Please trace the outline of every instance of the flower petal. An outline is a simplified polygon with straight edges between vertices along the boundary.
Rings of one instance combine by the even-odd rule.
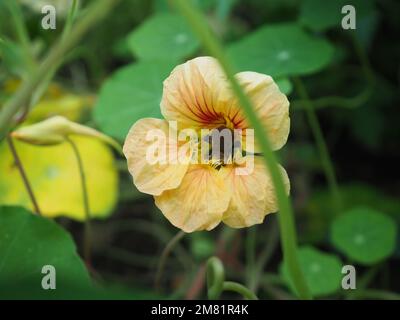
[[[218,171],[206,165],[191,165],[188,170],[181,184],[177,189],[164,191],[161,195],[155,197],[155,202],[157,206],[172,224],[186,232],[191,232],[205,229],[210,230],[216,227],[221,221],[222,217],[228,206],[231,195],[231,192],[224,181],[227,172],[223,170]]]
[[[128,161],[128,168],[134,180],[134,183],[139,191],[153,195],[159,195],[165,190],[177,188],[180,184],[188,168],[188,162],[184,161],[178,161],[177,155],[178,149],[171,148],[172,152],[168,154],[171,144],[168,140],[169,127],[167,121],[151,118],[146,118],[138,121],[133,125],[128,134],[124,144],[123,151]],[[153,163],[148,161],[147,154],[155,143],[154,139],[149,139],[148,133],[164,135],[165,149],[165,155],[159,154],[160,157],[164,156],[165,163],[163,162]],[[172,161],[173,158],[177,161]]]
[[[268,134],[273,150],[278,150],[286,143],[290,129],[289,106],[289,102],[284,94],[280,92],[279,88],[270,76],[254,72],[242,72],[235,75],[240,83],[253,102],[256,112]],[[243,115],[242,118],[236,120],[241,128],[249,128],[247,121]],[[260,151],[257,146],[254,151]]]
[[[216,59],[209,57],[198,57],[176,67],[168,78],[164,82],[163,94],[161,102],[161,111],[166,120],[177,120],[182,127],[205,128],[211,128],[225,123],[222,112],[230,96],[227,83],[226,78]]]
[[[219,126],[224,126],[241,129],[250,128],[243,111],[230,87],[226,77],[217,60],[211,57],[198,57],[176,67],[164,82],[163,94],[161,104],[161,111],[166,120],[177,120],[181,127],[204,128],[215,128]],[[289,109],[289,103],[285,95],[281,93],[278,87],[270,76],[254,72],[241,72],[236,75],[238,80],[255,105],[256,111],[268,133],[274,150],[280,149],[287,141],[290,126]],[[259,151],[258,148],[247,151]]]
[[[248,227],[253,225],[262,223],[267,214],[278,211],[278,207],[273,184],[270,176],[266,169],[263,160],[258,157],[254,157],[254,168],[248,171],[248,175],[237,175],[235,169],[231,171],[227,180],[232,190],[232,197],[228,208],[223,217],[223,222],[230,226],[235,228]],[[289,195],[290,183],[287,174],[284,168],[279,165],[287,192]]]

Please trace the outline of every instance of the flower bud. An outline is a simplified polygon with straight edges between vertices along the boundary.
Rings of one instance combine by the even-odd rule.
[[[11,133],[12,137],[27,143],[46,146],[59,144],[65,142],[68,137],[74,135],[88,136],[99,139],[115,148],[119,152],[121,152],[121,148],[117,141],[106,135],[92,128],[73,122],[62,116],[55,116],[29,126],[22,127]]]

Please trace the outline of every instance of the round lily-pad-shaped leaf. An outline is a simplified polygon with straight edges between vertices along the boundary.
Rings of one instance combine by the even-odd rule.
[[[138,120],[145,117],[152,117],[161,118],[160,105],[164,80],[166,79],[173,68],[172,64],[165,62],[141,62],[123,68],[119,70],[108,79],[102,87],[98,99],[94,112],[94,119],[103,132],[122,141],[124,140],[131,126]]]
[[[300,265],[305,277],[308,286],[313,296],[324,296],[335,293],[340,288],[342,277],[341,271],[342,267],[342,263],[338,257],[334,255],[322,252],[312,247],[301,247],[298,251]],[[294,288],[287,269],[287,265],[283,264],[281,266],[281,272],[283,277],[286,281],[291,289],[295,292]]]
[[[183,58],[187,57],[196,51],[199,47],[199,42],[192,32],[190,28],[182,17],[178,15],[170,13],[157,13],[148,19],[128,36],[128,45],[134,54],[141,60],[167,60],[178,61]]]
[[[264,73],[274,77],[300,75],[308,74],[319,71],[328,65],[331,61],[333,56],[334,50],[333,46],[323,38],[310,35],[306,32],[297,24],[277,24],[275,25],[267,25],[246,36],[237,42],[229,46],[228,53],[235,64],[241,71],[254,71]]]
[[[26,143],[15,141],[15,145],[19,156],[24,167],[40,208],[44,216],[51,217],[66,216],[81,221],[85,219],[80,176],[76,159],[71,146],[67,143],[54,146],[34,146]],[[118,173],[115,167],[113,155],[109,147],[93,138],[83,137],[73,137],[81,154],[86,177],[91,217],[102,218],[107,217],[112,211],[117,200],[118,186]],[[19,205],[32,209],[32,205],[19,173],[7,144],[3,142],[0,146],[0,203],[10,205]]]
[[[44,298],[77,298],[80,290],[89,288],[91,284],[87,270],[77,254],[74,243],[70,235],[53,221],[33,214],[22,207],[0,206],[0,299],[25,298],[35,299]],[[55,290],[45,290],[42,286],[42,279],[54,271],[54,282],[44,282],[55,284]],[[45,266],[55,267],[51,270],[43,267]]]
[[[346,5],[352,5],[356,12],[356,22],[369,15],[374,9],[374,0],[331,0],[327,1],[313,0],[305,0],[302,5],[299,19],[300,23],[315,31],[324,31],[333,27],[340,28],[342,27],[341,22],[343,18],[348,12],[344,14],[342,12],[342,8]]]
[[[392,219],[381,212],[368,208],[359,207],[352,209],[336,218],[332,225],[331,236],[332,242],[335,247],[346,255],[348,258],[365,265],[371,265],[389,257],[395,251],[396,237],[396,225]]]

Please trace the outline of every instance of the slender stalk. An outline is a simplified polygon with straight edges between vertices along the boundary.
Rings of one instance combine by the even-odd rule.
[[[73,25],[79,5],[79,0],[73,0],[70,8],[62,34],[62,38],[64,39],[67,37],[71,30]]]
[[[370,62],[366,53],[355,32],[351,32],[353,33],[350,33],[356,53],[359,59],[365,75],[371,87],[374,86],[375,82],[375,76]]]
[[[160,282],[163,272],[167,259],[172,251],[179,242],[185,235],[185,232],[181,231],[179,231],[167,244],[162,253],[159,262],[155,278],[155,287],[159,289],[160,283]]]
[[[213,300],[218,299],[223,291],[231,291],[236,292],[242,295],[245,299],[252,300],[258,300],[257,296],[251,291],[247,288],[241,284],[235,282],[229,281],[225,281],[225,273],[223,265],[219,258],[215,257],[211,257],[207,262],[206,276],[207,276],[207,289],[208,299]]]
[[[306,115],[313,135],[320,155],[321,161],[325,174],[330,190],[332,197],[332,201],[335,208],[338,212],[341,208],[341,199],[337,181],[334,168],[328,149],[327,145],[325,140],[316,114],[314,110],[314,107],[310,99],[307,91],[303,83],[299,77],[293,77],[294,83],[300,97],[304,101],[304,105],[306,109]]]
[[[4,138],[9,128],[13,123],[13,118],[20,110],[28,105],[31,97],[34,91],[44,78],[45,79],[48,72],[52,69],[54,65],[58,65],[64,59],[65,55],[82,37],[96,22],[106,15],[119,0],[100,0],[94,2],[87,10],[87,14],[80,19],[64,39],[60,39],[58,43],[52,48],[47,56],[31,76],[23,82],[20,88],[14,96],[4,104],[4,105],[0,110],[0,142]]]
[[[254,269],[249,286],[249,289],[257,293],[260,283],[260,279],[263,273],[265,266],[268,262],[272,256],[279,242],[279,230],[275,220],[272,221],[266,242],[267,243],[264,249],[260,254],[257,259],[257,263]]]
[[[245,299],[250,300],[258,300],[258,297],[251,291],[244,286],[238,283],[229,281],[225,281],[223,284],[223,291],[231,291],[236,292],[242,295]]]
[[[13,141],[12,137],[8,135],[7,137],[7,141],[15,162],[20,174],[23,181],[23,183],[32,203],[34,210],[36,214],[41,215],[41,212],[38,203],[34,194],[33,189],[30,183],[25,171],[22,163],[19,157]]]
[[[276,156],[272,150],[270,141],[266,131],[255,113],[252,103],[243,90],[236,79],[234,71],[219,41],[207,26],[207,23],[202,15],[193,5],[190,1],[182,0],[173,0],[176,6],[202,42],[204,47],[212,55],[217,58],[229,81],[232,89],[239,101],[248,119],[254,130],[264,156],[264,160],[271,175],[275,190],[280,210],[279,218],[284,258],[287,264],[290,275],[300,297],[304,299],[310,299],[311,295],[309,291],[302,271],[298,262],[297,251],[297,240],[293,217],[292,208],[286,193],[283,181],[278,166]]]
[[[132,232],[133,231],[146,234],[147,235],[154,236],[159,242],[163,244],[169,241],[171,237],[170,233],[168,232],[162,227],[157,224],[145,220],[139,219],[130,219],[119,221],[109,222],[109,227],[113,230],[120,232],[128,231]],[[184,247],[177,243],[174,248],[177,254],[177,259],[181,262],[182,266],[188,268],[194,266],[194,263],[191,257],[185,249]]]
[[[86,176],[84,168],[82,159],[78,148],[75,142],[67,136],[66,140],[70,145],[74,153],[77,163],[80,176],[82,192],[83,206],[85,217],[84,237],[83,244],[84,242],[83,249],[83,256],[87,266],[91,266],[91,237],[92,233],[90,219],[91,219],[90,212],[88,193],[87,189]]]
[[[400,300],[400,294],[393,292],[381,290],[373,289],[367,289],[363,290],[357,290],[352,297],[354,297],[364,299],[371,299],[390,300]]]
[[[367,288],[371,282],[372,282],[383,265],[382,263],[381,263],[369,268],[360,278],[361,279],[357,279],[357,289],[355,290],[348,290],[343,292],[346,297],[350,300],[352,299],[356,299],[359,292],[366,290],[368,290]]]
[[[286,291],[277,286],[270,285],[269,283],[263,283],[263,288],[265,292],[275,299],[280,300],[293,300],[296,298],[294,297]]]
[[[66,61],[68,56],[65,56],[61,59],[51,67],[43,78],[40,82],[35,90],[32,95],[29,105],[26,106],[26,111],[24,115],[25,117],[29,114],[29,109],[37,103],[47,89],[49,84],[51,80],[54,76],[58,68]],[[62,32],[61,39],[61,43],[67,40],[70,33],[77,14],[78,6],[78,0],[73,0],[70,8],[68,14],[66,22]],[[18,121],[21,122],[24,120],[24,117]]]
[[[250,228],[247,229],[246,240],[246,284],[247,286],[251,286],[252,280],[255,273],[256,263],[256,256],[255,258],[256,252],[256,246],[257,230],[255,225],[254,227]]]
[[[14,25],[16,32],[17,37],[23,51],[25,61],[30,71],[34,70],[36,66],[36,63],[32,54],[28,32],[24,23],[23,16],[21,11],[20,4],[16,1],[6,1],[6,5],[10,11],[10,15]]]
[[[219,258],[215,257],[211,257],[207,262],[206,270],[207,286],[207,292],[209,300],[214,300],[218,299],[223,289],[223,285],[225,277],[225,273],[223,265]]]
[[[338,107],[348,109],[355,109],[361,106],[366,102],[367,102],[370,97],[372,93],[372,88],[369,84],[368,86],[355,96],[351,97],[331,96],[327,96],[316,99],[310,100],[315,110],[317,110],[329,107]],[[305,100],[300,99],[291,101],[291,107],[297,110],[306,109],[305,104]]]

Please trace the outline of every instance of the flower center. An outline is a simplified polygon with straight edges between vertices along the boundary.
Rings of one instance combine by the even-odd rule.
[[[241,141],[236,138],[233,130],[225,125],[223,125],[216,128],[212,129],[208,135],[204,137],[204,139],[208,146],[208,152],[209,162],[212,167],[218,170],[222,167],[228,164],[232,164],[236,153],[239,152],[241,153]]]

